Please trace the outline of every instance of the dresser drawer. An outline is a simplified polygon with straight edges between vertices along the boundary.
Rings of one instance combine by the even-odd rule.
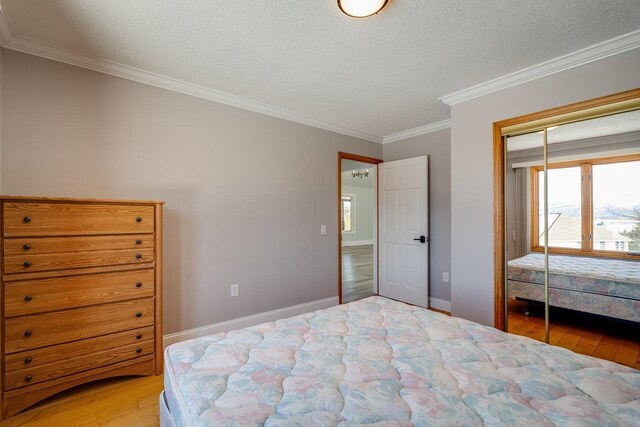
[[[135,249],[133,250],[103,251],[47,254],[38,254],[40,255],[29,254],[14,256],[8,256],[4,258],[4,274],[27,273],[41,271],[47,271],[117,265],[129,264],[148,263],[154,261],[154,249]]]
[[[5,391],[73,374],[102,366],[109,365],[126,360],[152,355],[155,347],[153,339],[113,348],[107,348],[101,351],[93,351],[88,348],[84,350],[85,340],[73,343],[72,353],[79,355],[66,357],[56,362],[47,364],[37,364],[33,362],[23,369],[14,371],[5,371]]]
[[[5,320],[5,350],[7,354],[113,333],[150,325],[154,323],[154,298],[136,300],[41,314],[10,318]]]
[[[5,360],[5,373],[20,371],[32,367],[40,367],[48,364],[61,362],[66,359],[80,357],[92,353],[100,352],[115,348],[147,341],[154,339],[154,330],[153,325],[116,333],[58,345],[15,353],[7,356]]]
[[[102,234],[145,233],[154,233],[154,206],[126,205],[54,203],[27,203],[5,202],[3,216],[3,232],[5,237],[26,236],[94,235]]]
[[[13,238],[4,240],[4,256],[26,256],[42,254],[74,252],[134,249],[154,249],[154,236],[150,234],[141,234],[139,235],[88,236],[73,237],[27,238]]]
[[[85,306],[153,296],[155,271],[151,269],[122,272],[86,275],[12,282],[5,283],[5,317],[11,317],[81,307]]]

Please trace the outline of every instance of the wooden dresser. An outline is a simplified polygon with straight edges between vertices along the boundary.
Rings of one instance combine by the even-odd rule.
[[[2,418],[6,418],[55,393],[86,382],[108,377],[126,375],[158,375],[162,373],[162,202],[11,197],[1,196],[1,266],[2,374]]]

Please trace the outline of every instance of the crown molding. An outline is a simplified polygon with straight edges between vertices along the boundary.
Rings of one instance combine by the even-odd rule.
[[[11,40],[15,34],[13,30],[8,17],[3,9],[1,2],[0,5],[0,46],[5,47]]]
[[[453,93],[439,98],[439,100],[450,106],[527,82],[602,59],[640,47],[640,29],[620,36],[556,58],[506,75]]]
[[[366,132],[335,124],[266,104],[258,102],[176,79],[164,76],[126,65],[82,54],[37,42],[16,36],[12,36],[3,46],[8,49],[64,63],[145,84],[236,107],[274,117],[322,129],[377,143],[382,143],[384,138]]]
[[[389,135],[383,137],[382,143],[385,144],[406,139],[417,136],[441,130],[451,128],[451,122],[450,118],[445,120],[403,131]]]

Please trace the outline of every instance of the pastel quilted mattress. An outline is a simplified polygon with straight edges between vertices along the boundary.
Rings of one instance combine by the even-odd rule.
[[[372,297],[360,301],[232,332],[214,335],[173,345],[166,349],[165,393],[172,424],[176,426],[226,426],[247,425],[288,426],[346,426],[367,425],[390,426],[481,426],[485,425],[500,426],[638,426],[640,421],[640,371],[506,333],[474,323],[379,297]]]
[[[549,255],[549,287],[629,299],[640,300],[640,261],[597,258],[556,255]],[[533,253],[508,262],[508,280],[544,285],[544,254]]]

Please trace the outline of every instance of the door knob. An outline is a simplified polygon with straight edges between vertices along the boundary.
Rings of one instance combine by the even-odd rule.
[[[427,240],[425,236],[420,236],[420,238],[416,238],[412,240],[417,241],[421,241],[419,242],[423,243],[427,242]]]

